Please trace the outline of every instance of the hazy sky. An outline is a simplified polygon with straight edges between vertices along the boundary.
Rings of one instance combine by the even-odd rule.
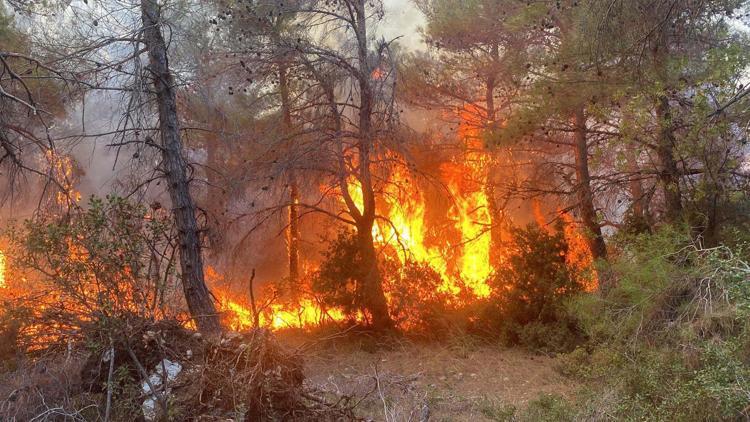
[[[421,44],[421,37],[417,31],[418,27],[423,26],[424,18],[420,11],[416,8],[411,0],[384,0],[386,15],[384,20],[381,24],[381,31],[387,39],[393,38],[401,36],[400,43],[411,48],[420,48]]]

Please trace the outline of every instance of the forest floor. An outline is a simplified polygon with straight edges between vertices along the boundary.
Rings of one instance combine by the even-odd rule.
[[[555,394],[568,398],[572,397],[578,387],[576,383],[557,372],[557,359],[520,349],[509,349],[497,345],[476,343],[470,340],[459,340],[447,345],[434,342],[416,342],[402,340],[393,342],[385,348],[366,343],[347,342],[321,345],[311,348],[305,357],[305,370],[308,386],[330,393],[331,397],[352,396],[355,403],[358,399],[357,413],[366,418],[379,421],[419,421],[428,408],[431,421],[482,421],[503,420],[511,411],[511,406],[522,410],[529,401],[537,398],[542,394]]]

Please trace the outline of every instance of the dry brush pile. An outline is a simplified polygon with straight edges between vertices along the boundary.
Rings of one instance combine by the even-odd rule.
[[[149,321],[134,319],[127,323],[127,330],[112,336],[110,331],[103,342],[95,340],[103,331],[91,330],[85,342],[70,343],[64,348],[57,347],[28,355],[14,369],[10,368],[0,375],[0,419],[5,420],[160,420],[354,420],[353,409],[344,401],[329,404],[304,385],[303,359],[300,353],[283,347],[271,332],[262,329],[238,333],[227,333],[218,338],[208,339],[174,321]]]

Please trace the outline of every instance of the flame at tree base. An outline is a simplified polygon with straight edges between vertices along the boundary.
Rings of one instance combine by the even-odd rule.
[[[300,328],[317,327],[323,325],[327,322],[341,322],[351,318],[338,309],[325,309],[311,300],[305,298],[293,306],[280,304],[269,304],[266,309],[258,310],[258,326],[275,330],[291,328]],[[256,328],[256,322],[252,306],[223,297],[219,297],[220,308],[222,312],[222,318],[225,325],[235,331],[239,331]]]

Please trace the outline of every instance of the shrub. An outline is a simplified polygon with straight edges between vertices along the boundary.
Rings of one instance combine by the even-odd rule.
[[[432,337],[445,333],[451,326],[451,318],[456,315],[456,308],[451,305],[452,295],[441,290],[440,286],[443,282],[441,276],[427,264],[408,260],[402,263],[396,254],[381,253],[378,262],[382,278],[383,288],[389,300],[389,311],[394,321],[400,328],[407,329],[413,333],[428,333]],[[365,308],[358,287],[361,268],[357,243],[353,233],[341,232],[335,240],[331,242],[318,272],[314,277],[312,284],[313,292],[325,306],[340,308],[353,319],[358,312],[363,313]]]
[[[520,414],[518,419],[522,421],[547,422],[558,422],[573,421],[577,420],[575,416],[574,410],[570,403],[560,396],[549,394],[544,394],[529,403],[527,408]]]
[[[564,305],[567,299],[585,288],[566,263],[568,247],[564,234],[560,227],[555,231],[550,233],[533,224],[523,228],[512,229],[511,248],[505,264],[489,281],[492,291],[490,305],[484,313],[483,321],[491,332],[499,333],[504,340],[512,344],[524,344],[536,349],[551,350],[568,350],[578,341],[573,321],[566,316]]]
[[[455,315],[456,309],[450,305],[451,295],[439,289],[443,281],[440,275],[427,264],[408,261],[402,265],[397,261],[390,261],[391,270],[384,272],[386,283],[384,287],[390,299],[390,312],[395,322],[401,327],[406,328],[413,332],[428,334],[432,337],[443,335],[452,328],[451,318]]]
[[[355,233],[348,231],[342,231],[329,245],[323,256],[323,260],[317,273],[313,278],[312,285],[313,292],[319,297],[323,304],[329,307],[337,307],[342,309],[345,314],[353,318],[360,311],[364,310],[363,296],[358,281],[363,278],[360,252],[357,243]]]
[[[747,351],[748,318],[750,266],[728,247],[704,248],[699,241],[691,241],[688,228],[663,227],[651,235],[621,236],[613,246],[608,270],[615,281],[606,291],[579,296],[570,308],[590,340],[586,349],[579,349],[565,358],[563,368],[565,372],[599,384],[600,391],[615,391],[606,401],[600,394],[588,400],[608,403],[606,413],[616,419],[649,420],[683,420],[688,421],[744,419],[748,417],[747,403],[750,399],[750,369]]]
[[[79,332],[83,324],[109,330],[113,321],[128,319],[133,316],[152,319],[181,312],[181,303],[173,260],[173,234],[168,214],[136,205],[118,197],[92,198],[87,209],[73,209],[63,216],[41,214],[8,232],[11,241],[8,265],[15,302],[7,304],[9,309],[23,310],[19,331],[19,339],[28,347],[44,347],[54,337],[63,343],[68,334]]]

